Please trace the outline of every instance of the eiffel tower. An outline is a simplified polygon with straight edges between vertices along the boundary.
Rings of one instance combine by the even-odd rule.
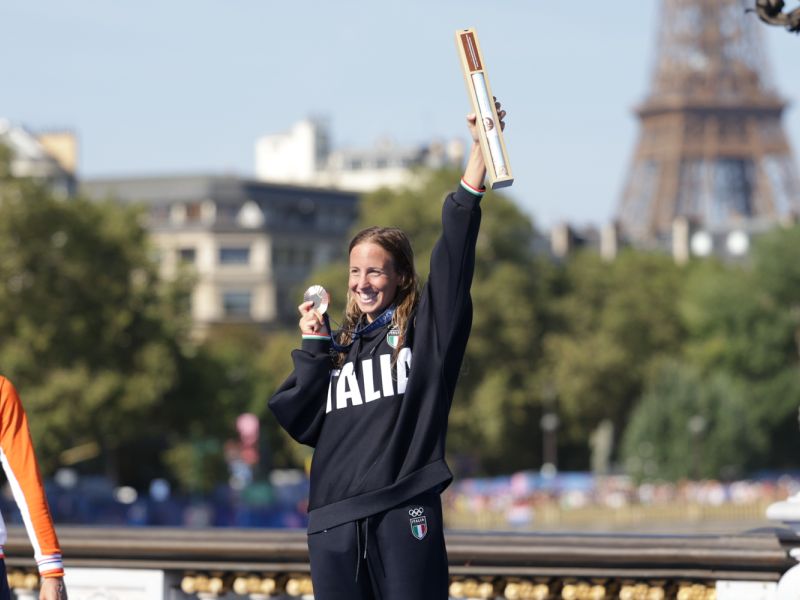
[[[638,245],[650,246],[669,240],[673,222],[680,216],[712,232],[755,223],[767,224],[800,214],[800,181],[781,119],[786,103],[774,89],[760,35],[762,25],[744,10],[754,3],[748,0],[662,0],[657,54],[649,94],[636,111],[640,120],[640,135],[619,206],[617,218],[623,235]]]

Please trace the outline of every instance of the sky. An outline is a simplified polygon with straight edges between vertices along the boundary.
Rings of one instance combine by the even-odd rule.
[[[566,220],[577,225],[605,223],[613,217],[636,141],[638,125],[632,110],[647,94],[657,31],[659,0],[629,0],[556,2],[541,0],[406,0],[392,3],[361,0],[274,2],[270,0],[117,0],[30,0],[0,4],[0,116],[33,130],[74,129],[80,140],[79,177],[203,173],[254,174],[254,143],[259,136],[288,131],[295,122],[310,116],[324,117],[330,123],[333,147],[368,148],[385,137],[403,145],[467,137],[464,117],[470,110],[454,39],[456,29],[476,27],[494,94],[508,111],[505,139],[516,182],[505,192],[543,228]],[[800,103],[800,37],[762,25],[776,87],[789,102]],[[784,122],[793,146],[800,146],[800,109],[790,106]]]

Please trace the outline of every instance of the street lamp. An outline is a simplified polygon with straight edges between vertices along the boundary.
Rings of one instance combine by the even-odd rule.
[[[748,236],[744,231],[738,230],[734,230],[729,233],[726,240],[726,246],[729,253],[733,256],[739,258],[747,254],[750,246],[750,241]]]
[[[706,418],[701,415],[697,414],[689,418],[687,424],[687,428],[691,436],[692,444],[691,471],[690,476],[695,479],[698,479],[698,472],[700,464],[700,443],[702,434],[705,432],[707,424]]]
[[[691,237],[690,242],[690,246],[692,254],[702,257],[707,257],[714,251],[714,242],[710,233],[703,230],[701,230],[694,233]]]
[[[555,475],[557,472],[557,432],[560,422],[558,415],[554,412],[547,412],[541,417],[540,424],[543,434],[543,464],[541,469],[542,475]]]

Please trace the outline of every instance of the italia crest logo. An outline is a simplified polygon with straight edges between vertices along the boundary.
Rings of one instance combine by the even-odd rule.
[[[417,539],[420,540],[424,539],[428,531],[427,521],[425,516],[423,516],[424,510],[422,507],[416,507],[409,510],[411,534]]]
[[[393,328],[388,332],[387,339],[387,343],[393,348],[397,348],[399,341],[400,336],[400,332],[398,328]]]

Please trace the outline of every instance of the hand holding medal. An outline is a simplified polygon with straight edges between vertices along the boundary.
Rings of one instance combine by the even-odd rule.
[[[313,285],[305,291],[302,304],[298,308],[301,315],[299,325],[301,332],[305,335],[322,335],[326,336],[330,335],[323,316],[327,310],[329,305],[330,297],[327,291],[320,285]]]

